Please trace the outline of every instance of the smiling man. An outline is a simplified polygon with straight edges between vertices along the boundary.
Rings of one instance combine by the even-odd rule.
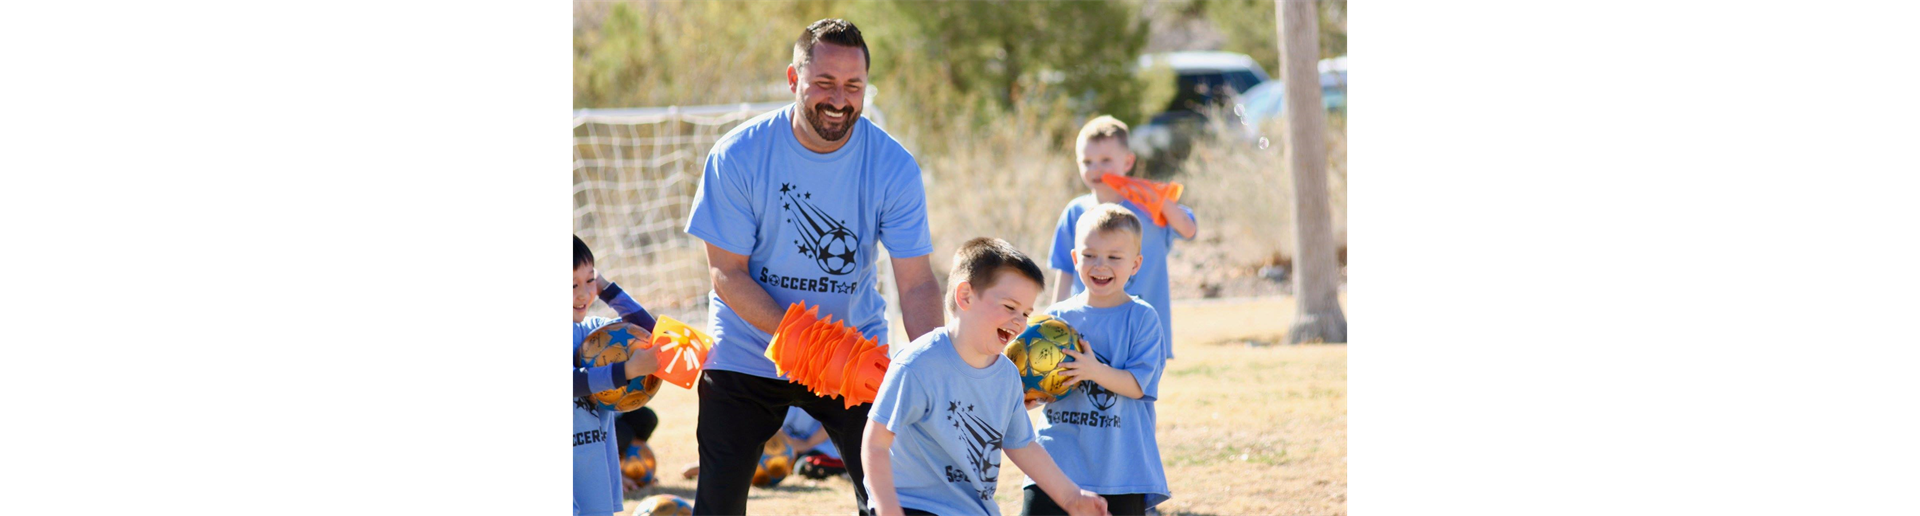
[[[871,57],[857,27],[842,19],[824,19],[807,26],[793,45],[793,60],[785,74],[796,103],[743,122],[723,136],[710,151],[685,231],[705,241],[711,276],[709,327],[716,341],[697,390],[699,397],[697,433],[700,459],[694,514],[745,514],[749,486],[764,443],[779,430],[791,405],[819,420],[838,450],[859,450],[870,403],[847,409],[840,400],[817,396],[779,375],[763,353],[787,306],[801,301],[885,344],[888,338],[885,304],[876,287],[876,244],[884,244],[891,257],[906,333],[912,339],[944,324],[939,291],[928,256],[932,249],[919,166],[894,138],[861,116]],[[857,453],[843,456],[854,486],[861,486],[865,471]],[[856,504],[866,513],[866,489],[855,489]]]

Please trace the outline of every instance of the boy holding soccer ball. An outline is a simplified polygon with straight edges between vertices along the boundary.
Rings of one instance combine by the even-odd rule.
[[[861,452],[868,471],[865,480],[872,510],[881,516],[921,514],[998,516],[999,510],[994,498],[1002,451],[1063,508],[1075,516],[1105,514],[1106,501],[1078,487],[1062,473],[1045,450],[1033,445],[1033,427],[1022,409],[1023,387],[1014,365],[1001,354],[1008,342],[1021,332],[1044,280],[1039,267],[1005,240],[978,237],[965,243],[955,256],[947,305],[954,315],[948,325],[931,331],[896,351],[868,415]]]
[[[616,413],[600,409],[588,395],[627,384],[628,380],[654,373],[659,367],[654,353],[637,353],[627,362],[598,367],[580,367],[576,360],[573,370],[574,413],[573,418],[573,513],[577,516],[609,516],[623,509],[620,443],[616,436]],[[615,284],[598,277],[590,248],[575,235],[574,240],[573,303],[573,348],[575,353],[589,335],[602,326],[623,321],[651,331],[655,323],[654,318]],[[596,296],[622,315],[621,320],[586,316],[588,309]]]
[[[1154,433],[1157,387],[1165,362],[1165,339],[1157,311],[1141,299],[1130,296],[1123,288],[1141,267],[1141,220],[1129,210],[1114,204],[1099,204],[1079,216],[1072,259],[1085,291],[1049,307],[1047,313],[1068,323],[1080,333],[1090,354],[1063,348],[1062,352],[1075,359],[1061,365],[1072,391],[1043,407],[1045,421],[1038,431],[1038,441],[1068,477],[1081,486],[1104,497],[1114,515],[1139,515],[1170,496]],[[1026,484],[1023,516],[1067,514],[1030,479]]]

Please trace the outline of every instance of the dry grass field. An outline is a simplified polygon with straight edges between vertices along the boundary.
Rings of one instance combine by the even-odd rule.
[[[1346,345],[1278,346],[1295,309],[1290,296],[1252,299],[1175,302],[1175,358],[1162,378],[1157,435],[1173,497],[1158,507],[1162,514],[1205,515],[1273,514],[1304,515],[1344,515],[1346,511]],[[694,481],[679,478],[679,469],[697,458],[693,424],[698,400],[693,392],[669,385],[651,404],[662,420],[650,444],[662,463],[663,481],[634,495],[669,493],[693,499]],[[749,511],[754,514],[853,514],[852,484],[841,477],[817,482],[793,475],[777,487],[750,491]],[[1003,514],[1018,515],[1022,474],[1009,460],[1004,463],[997,497]]]

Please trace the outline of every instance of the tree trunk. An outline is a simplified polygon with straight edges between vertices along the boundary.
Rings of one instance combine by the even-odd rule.
[[[1288,134],[1286,142],[1294,195],[1295,251],[1293,276],[1298,312],[1287,336],[1287,343],[1346,342],[1346,322],[1337,298],[1338,271],[1332,234],[1330,205],[1326,176],[1325,116],[1317,69],[1319,55],[1316,5],[1312,0],[1281,0],[1276,2],[1280,32],[1281,74],[1285,89],[1284,96]]]

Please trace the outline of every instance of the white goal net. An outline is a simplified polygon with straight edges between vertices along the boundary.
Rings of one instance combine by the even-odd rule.
[[[593,249],[599,274],[617,283],[651,312],[702,327],[706,321],[706,297],[711,287],[703,241],[684,232],[689,211],[700,181],[706,155],[717,140],[739,123],[787,104],[783,102],[708,106],[618,109],[585,109],[574,112],[573,147],[573,232]],[[888,259],[880,258],[879,287],[888,300],[894,335],[901,335]],[[882,121],[869,99],[866,110],[870,121]],[[612,318],[613,312],[598,303],[592,313]]]

